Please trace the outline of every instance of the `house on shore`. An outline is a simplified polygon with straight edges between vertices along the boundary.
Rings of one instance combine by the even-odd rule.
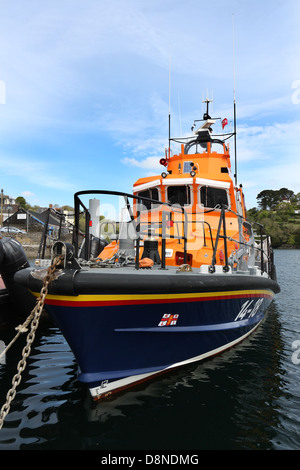
[[[3,221],[3,226],[13,226],[18,228],[27,232],[38,231],[42,231],[48,227],[48,234],[57,237],[59,233],[67,233],[71,231],[73,219],[70,215],[63,212],[60,212],[50,207],[39,212],[24,209],[19,207],[14,213]]]
[[[18,210],[19,206],[16,202],[15,199],[3,193],[3,190],[1,190],[0,203],[0,223],[2,223],[2,225],[5,225],[4,222],[9,217]]]

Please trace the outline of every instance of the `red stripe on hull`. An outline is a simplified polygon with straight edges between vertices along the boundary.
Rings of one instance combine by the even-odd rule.
[[[214,296],[187,298],[160,299],[132,300],[134,299],[128,300],[104,301],[99,300],[95,301],[69,301],[50,299],[46,299],[45,304],[52,305],[70,307],[95,307],[99,306],[103,307],[112,306],[135,305],[172,303],[193,302],[199,302],[217,300],[221,300],[243,298],[273,298],[272,295],[262,293],[260,294],[257,293],[253,294],[243,294]]]

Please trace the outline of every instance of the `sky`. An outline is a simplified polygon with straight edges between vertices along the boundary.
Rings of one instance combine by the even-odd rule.
[[[201,0],[69,0],[0,0],[0,185],[4,193],[12,197],[23,196],[29,204],[46,207],[52,204],[73,206],[73,194],[80,190],[99,189],[132,192],[133,183],[139,178],[161,173],[163,168],[159,163],[168,145],[168,122],[170,109],[172,136],[189,135],[194,119],[201,119],[203,112],[202,100],[208,95],[213,101],[212,115],[233,121],[233,103],[235,90],[237,118],[237,164],[238,184],[243,184],[248,209],[257,205],[256,196],[261,190],[286,188],[300,193],[300,0],[216,0],[212,2]],[[234,161],[234,145],[232,140],[231,151]]]

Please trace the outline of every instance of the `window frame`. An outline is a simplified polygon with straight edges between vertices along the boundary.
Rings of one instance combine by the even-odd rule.
[[[187,204],[182,205],[177,202],[173,203],[169,203],[175,206],[177,206],[189,208],[193,206],[193,199],[194,195],[193,190],[193,185],[188,183],[184,183],[180,184],[180,180],[178,180],[178,184],[170,184],[165,186],[165,192],[166,202],[169,202],[168,195],[168,190],[169,188],[180,187],[184,187],[189,189],[190,202]]]
[[[207,188],[216,190],[223,191],[226,193],[227,203],[227,207],[229,208],[231,207],[231,203],[230,199],[229,190],[223,187],[216,186],[212,185],[204,184],[200,184],[198,190],[197,189],[197,194],[199,201],[199,203],[205,208],[210,209],[214,209],[215,206],[212,207],[208,205],[206,205],[202,202],[201,195],[202,188]],[[215,209],[217,210],[221,210],[221,206],[220,208]]]
[[[142,197],[147,197],[150,199],[156,199],[154,198],[153,198],[152,191],[155,190],[157,191],[157,200],[158,202],[162,202],[161,199],[161,191],[159,187],[155,186],[151,186],[134,192],[134,195]],[[137,204],[140,209],[142,205],[143,206],[147,208],[140,211],[143,212],[155,210],[158,208],[156,207],[152,207],[148,208],[147,205],[148,201],[141,201],[137,200]],[[145,193],[146,192],[150,192],[152,193],[148,196],[141,196],[141,193]],[[150,205],[155,204],[149,202]]]

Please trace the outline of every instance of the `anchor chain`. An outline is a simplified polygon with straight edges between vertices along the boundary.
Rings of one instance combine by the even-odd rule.
[[[52,265],[48,267],[46,276],[45,276],[42,288],[36,304],[29,316],[23,324],[17,327],[18,333],[6,349],[7,350],[13,343],[21,333],[27,331],[27,327],[31,321],[30,331],[27,336],[26,345],[23,349],[22,353],[22,357],[17,366],[17,374],[15,374],[12,380],[12,386],[6,396],[6,402],[2,407],[0,413],[0,431],[8,413],[9,413],[11,403],[15,397],[17,388],[21,381],[22,376],[21,375],[25,369],[27,359],[30,354],[32,344],[34,340],[36,331],[38,327],[40,317],[42,313],[46,296],[47,296],[49,285],[53,279],[56,268],[60,265],[64,257],[62,254],[54,259]]]

